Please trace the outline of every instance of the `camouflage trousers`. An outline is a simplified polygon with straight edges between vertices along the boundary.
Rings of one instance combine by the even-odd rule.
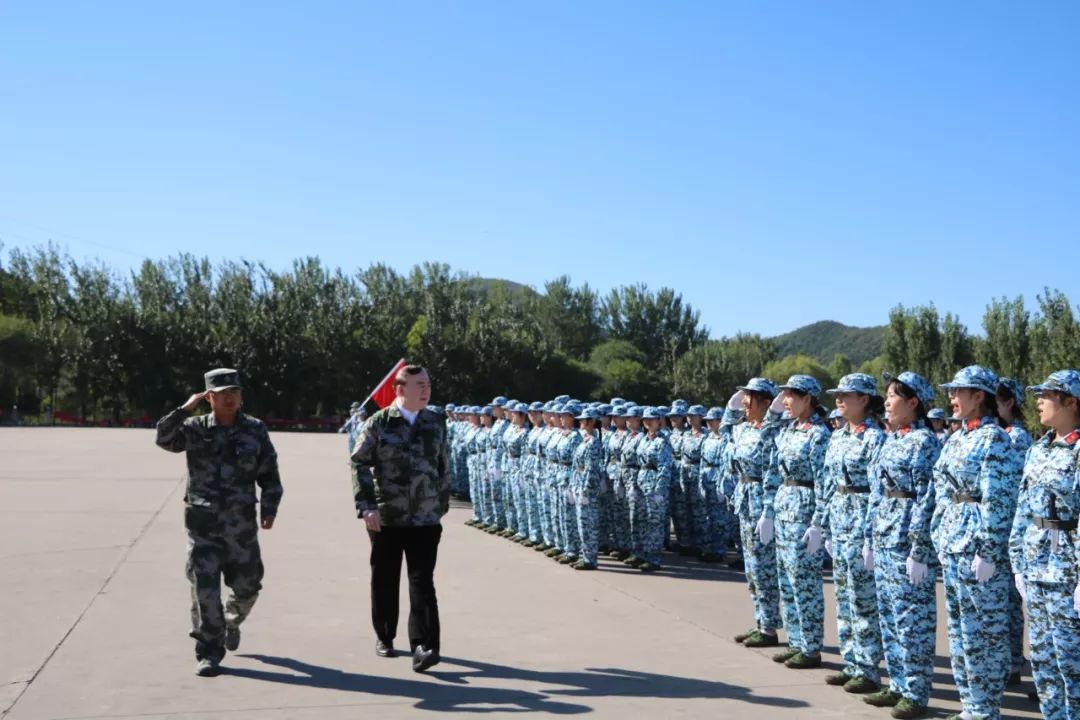
[[[701,482],[699,469],[695,466],[683,468],[683,489],[689,523],[688,540],[691,548],[702,554],[707,554],[711,552],[711,544],[709,534],[710,525],[708,511],[707,497]]]
[[[483,497],[475,462],[470,459],[467,464],[468,470],[467,474],[468,484],[468,490],[472,507],[473,515],[473,520],[483,520]]]
[[[527,471],[523,479],[525,508],[529,540],[533,543],[540,543],[543,539],[540,515],[540,508],[539,485],[533,472]]]
[[[755,620],[760,630],[773,630],[782,627],[779,606],[778,574],[775,539],[767,545],[761,545],[756,528],[758,517],[739,517],[741,541],[743,545],[745,566],[744,570],[753,605]]]
[[[614,549],[624,552],[629,552],[632,546],[631,535],[631,525],[630,490],[620,471],[613,483],[612,513],[613,517],[612,540]]]
[[[187,506],[185,510],[185,525],[188,532],[186,574],[191,586],[191,609],[192,629],[190,636],[196,640],[196,659],[221,660],[225,654],[224,641],[226,627],[237,627],[247,618],[258,597],[264,572],[257,535],[258,529],[255,506],[220,510]],[[221,601],[222,580],[231,591],[224,608]]]
[[[614,494],[611,482],[606,472],[602,475],[601,484],[601,490],[598,500],[598,524],[599,548],[610,549],[614,547]]]
[[[703,552],[715,555],[722,556],[730,549],[737,545],[738,527],[738,521],[731,509],[728,498],[714,488],[707,485],[701,485],[701,499],[705,510],[706,520],[705,538]]]
[[[661,554],[664,548],[664,543],[668,535],[668,496],[661,492],[643,493],[642,499],[645,513],[645,521],[640,546],[634,554],[646,561],[658,566],[661,564]]]
[[[513,531],[517,534],[521,534],[521,529],[525,519],[523,509],[524,505],[522,488],[520,482],[520,475],[517,469],[503,472],[504,486],[504,494],[503,501],[505,524],[506,528]]]
[[[978,720],[999,718],[1001,701],[1010,659],[1008,623],[1008,587],[1013,578],[999,569],[986,583],[977,583],[971,568],[974,552],[943,555],[941,559],[947,612],[950,656],[955,681],[964,710]]]
[[[506,527],[506,511],[504,503],[505,501],[504,495],[506,486],[506,481],[505,476],[489,471],[488,476],[489,498],[491,519],[489,523],[501,529]]]
[[[667,501],[668,508],[667,514],[672,524],[676,541],[681,548],[691,549],[696,548],[696,540],[693,536],[693,529],[690,514],[690,503],[687,490],[682,480],[682,468],[680,462],[676,461],[674,465],[674,475],[671,481]]]
[[[836,599],[836,613],[839,650],[844,663],[843,672],[854,677],[865,677],[880,684],[880,667],[883,657],[880,622],[877,610],[877,592],[873,572],[865,568],[862,554],[864,539],[861,535],[855,536],[838,535],[832,538],[833,554],[833,576]]]
[[[646,497],[638,484],[634,481],[628,489],[628,503],[630,522],[630,552],[634,557],[642,558],[643,549],[647,538],[649,519]]]
[[[555,530],[552,521],[552,489],[545,476],[539,475],[537,485],[537,493],[540,518],[540,526],[543,543],[551,547],[555,547]]]
[[[1024,617],[1023,600],[1013,582],[1009,584],[1009,624],[1010,646],[1010,672],[1020,670],[1024,663]],[[1004,570],[1010,577],[1014,576],[1010,566]]]
[[[801,539],[809,525],[803,523],[778,520],[775,524],[775,538],[779,595],[783,623],[788,635],[790,648],[799,650],[808,655],[815,655],[821,652],[823,642],[824,602],[822,570],[822,549],[810,555]]]
[[[1044,583],[1027,579],[1026,586],[1028,606],[1032,670],[1043,716],[1047,720],[1070,720],[1080,717],[1080,619],[1073,606],[1074,583]]]
[[[918,585],[911,584],[908,578],[906,562],[908,553],[883,548],[876,551],[874,571],[883,647],[886,666],[890,679],[890,690],[920,705],[926,705],[929,700],[934,669],[936,636],[936,571]]]
[[[582,552],[577,529],[577,519],[575,506],[572,502],[571,485],[567,482],[559,484],[558,498],[560,502],[559,512],[560,536],[563,542],[560,548],[565,555],[577,557]]]
[[[590,564],[596,565],[598,561],[600,510],[597,497],[590,498],[579,490],[572,490],[575,521],[575,529],[576,541],[581,559]]]
[[[555,477],[549,487],[549,514],[552,531],[552,546],[564,551],[566,547],[566,539],[562,520],[563,516],[563,509],[566,504],[565,497],[565,486]]]

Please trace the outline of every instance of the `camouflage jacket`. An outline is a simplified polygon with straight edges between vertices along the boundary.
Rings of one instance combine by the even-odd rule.
[[[277,455],[264,424],[256,418],[240,413],[232,426],[218,425],[213,414],[194,416],[182,408],[177,408],[157,422],[156,445],[173,453],[186,452],[187,484],[184,500],[188,506],[220,510],[254,506],[256,502],[255,485],[260,488],[260,514],[263,519],[275,518],[283,493],[277,463]]]
[[[420,411],[414,424],[410,425],[395,403],[376,413],[366,422],[357,440],[352,456],[354,499],[358,517],[368,510],[378,510],[382,524],[391,527],[437,525],[449,509],[448,447],[445,418],[426,409]]]

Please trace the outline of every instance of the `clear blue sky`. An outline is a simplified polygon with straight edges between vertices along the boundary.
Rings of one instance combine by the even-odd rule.
[[[890,306],[933,301],[977,330],[987,300],[1056,286],[1080,302],[1076,249],[1080,224],[1080,2],[575,2],[105,2],[7,2],[0,5],[0,240],[10,249],[56,240],[78,258],[97,257],[120,270],[183,250],[216,258],[256,258],[281,269],[303,254],[352,270],[382,260],[404,271],[425,259],[449,263],[454,269],[536,285],[564,273],[601,290],[638,281],[678,288],[717,337],[743,329],[773,335],[822,318],[860,325],[883,324]]]

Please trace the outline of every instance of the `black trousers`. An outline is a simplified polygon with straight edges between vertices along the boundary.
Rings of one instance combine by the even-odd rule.
[[[410,649],[414,651],[418,645],[437,650],[440,646],[440,624],[433,576],[437,558],[437,551],[442,532],[442,525],[410,527],[383,527],[379,533],[368,531],[371,542],[371,603],[373,627],[378,639],[390,645],[396,636],[399,611],[400,574],[403,555],[406,561],[409,584],[410,610],[408,625]]]

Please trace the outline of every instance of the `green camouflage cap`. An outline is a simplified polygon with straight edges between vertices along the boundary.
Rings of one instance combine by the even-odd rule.
[[[233,388],[241,388],[239,373],[236,369],[218,368],[205,373],[204,377],[205,381],[205,386],[207,391],[218,391]]]

